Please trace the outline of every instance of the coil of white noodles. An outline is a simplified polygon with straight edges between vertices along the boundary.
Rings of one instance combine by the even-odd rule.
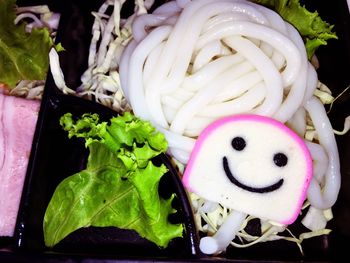
[[[224,116],[241,113],[253,113],[272,117],[289,125],[304,137],[306,132],[306,123],[309,115],[315,126],[318,139],[309,145],[315,160],[327,158],[328,163],[326,168],[317,164],[317,175],[311,184],[308,198],[312,206],[321,209],[329,209],[337,199],[340,184],[339,158],[332,129],[323,106],[313,94],[318,82],[316,71],[307,58],[304,43],[296,29],[285,21],[276,13],[262,6],[243,0],[195,0],[191,1],[170,1],[156,9],[152,14],[147,14],[137,17],[133,25],[133,38],[122,54],[119,71],[124,94],[131,105],[135,114],[144,119],[149,120],[165,134],[169,143],[170,153],[179,161],[186,165],[197,135],[214,120]]]

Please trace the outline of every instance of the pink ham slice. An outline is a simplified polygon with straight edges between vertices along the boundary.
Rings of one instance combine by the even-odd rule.
[[[0,236],[13,236],[23,185],[25,177],[35,129],[40,104],[39,101],[29,100],[0,94]]]

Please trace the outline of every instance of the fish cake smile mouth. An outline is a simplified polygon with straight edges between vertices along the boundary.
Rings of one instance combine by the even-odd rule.
[[[280,188],[282,185],[284,181],[282,178],[275,183],[267,186],[261,187],[255,187],[244,184],[234,177],[233,173],[232,173],[228,163],[227,157],[225,155],[223,158],[223,166],[225,173],[227,177],[230,181],[232,183],[238,187],[247,191],[257,193],[268,193],[276,190]]]

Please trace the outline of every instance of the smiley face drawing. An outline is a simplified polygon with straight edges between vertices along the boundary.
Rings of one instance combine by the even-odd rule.
[[[219,203],[235,210],[266,220],[285,225],[293,224],[299,213],[306,196],[307,190],[312,174],[312,161],[311,156],[304,142],[298,135],[285,125],[271,118],[249,114],[226,117],[216,121],[205,129],[197,140],[193,151],[184,173],[183,183],[190,191],[207,200]]]

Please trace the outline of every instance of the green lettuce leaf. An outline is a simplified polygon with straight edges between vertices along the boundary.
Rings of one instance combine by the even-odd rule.
[[[174,195],[166,200],[160,197],[158,191],[159,181],[167,169],[164,165],[156,166],[152,163],[151,159],[167,149],[167,143],[164,136],[160,133],[149,123],[141,120],[127,112],[122,116],[112,118],[109,125],[105,122],[100,122],[97,114],[85,114],[75,122],[70,113],[64,115],[60,121],[63,128],[68,131],[69,137],[74,136],[84,138],[89,149],[89,155],[86,169],[66,178],[57,187],[47,208],[44,219],[44,238],[46,246],[52,247],[68,235],[79,228],[91,226],[99,227],[114,226],[119,228],[135,230],[141,236],[155,243],[160,247],[166,247],[173,238],[182,236],[183,228],[182,224],[171,224],[168,220],[169,215],[176,212],[171,205]]]
[[[15,26],[14,21],[16,17],[15,10],[15,0],[0,0],[0,79],[0,83],[4,83],[11,88],[15,87],[16,83],[21,80],[45,80],[50,58],[48,56],[50,48],[54,46],[54,44],[49,32],[46,28],[40,29],[33,29],[30,34],[25,31],[25,24],[21,23]]]
[[[299,0],[254,0],[258,3],[269,7],[273,9],[277,12],[287,21],[293,25],[297,29],[304,39],[305,44],[308,56],[310,59],[314,53],[319,46],[327,44],[327,40],[332,39],[337,39],[336,33],[332,31],[334,26],[322,20],[322,19],[317,12],[312,12],[308,11],[305,7],[300,4]]]

